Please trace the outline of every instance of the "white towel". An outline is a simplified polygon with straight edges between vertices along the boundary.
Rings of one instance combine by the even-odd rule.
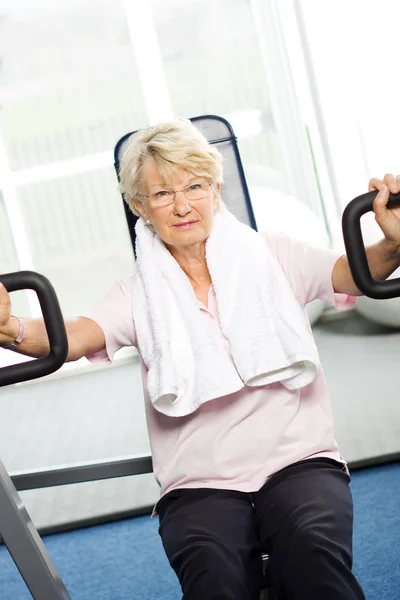
[[[230,345],[232,359],[222,346],[214,327],[202,317],[194,291],[186,275],[160,239],[141,217],[136,224],[136,245],[137,257],[132,298],[132,312],[141,356],[148,370],[147,385],[150,400],[156,410],[170,416],[180,417],[192,413],[203,403],[239,390],[245,386],[261,386],[279,381],[290,390],[304,387],[313,381],[320,367],[319,357],[308,320],[297,301],[282,269],[262,236],[237,220],[231,213],[226,211],[215,214],[211,233],[206,243],[206,260],[215,292],[221,328]]]

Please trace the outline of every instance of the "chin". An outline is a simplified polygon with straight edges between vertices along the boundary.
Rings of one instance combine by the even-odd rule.
[[[175,246],[193,244],[197,244],[205,242],[209,235],[203,230],[199,231],[193,230],[188,230],[184,231],[177,231],[170,239],[169,243]]]

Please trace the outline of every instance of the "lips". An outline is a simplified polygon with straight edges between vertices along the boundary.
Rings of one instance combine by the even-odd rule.
[[[174,227],[183,229],[184,228],[188,228],[194,225],[199,221],[195,220],[190,220],[192,221],[183,222],[175,224],[174,223]]]

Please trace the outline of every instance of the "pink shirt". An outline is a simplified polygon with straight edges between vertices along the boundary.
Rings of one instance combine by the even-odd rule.
[[[277,471],[294,462],[311,457],[329,457],[344,463],[335,440],[331,405],[324,375],[322,369],[312,384],[299,390],[289,391],[279,383],[255,388],[246,387],[235,393],[209,401],[192,414],[184,417],[169,417],[155,410],[149,400],[146,389],[146,367],[141,360],[146,416],[155,476],[160,486],[162,495],[176,488],[219,488],[250,492],[256,491]],[[354,304],[356,298],[334,293],[331,278],[333,267],[340,255],[331,250],[312,246],[305,242],[291,239],[282,233],[264,234],[288,279],[299,303],[306,310],[305,305],[315,299],[325,300],[338,308],[347,308]],[[97,322],[103,330],[106,338],[106,350],[88,358],[94,362],[110,363],[116,351],[123,347],[137,345],[131,310],[132,276],[113,285],[87,316]],[[220,342],[229,350],[229,345],[220,328],[215,296],[211,285],[208,309],[199,301],[199,310],[203,318],[211,320],[219,334]]]

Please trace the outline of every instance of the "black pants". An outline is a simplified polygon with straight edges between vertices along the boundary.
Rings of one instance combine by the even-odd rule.
[[[365,597],[352,572],[352,547],[353,507],[349,484],[350,478],[338,462],[322,458],[302,461],[277,472],[256,494],[214,489],[174,490],[159,500],[160,533],[167,556],[181,583],[184,600],[259,600],[261,583],[261,549],[269,554],[269,577],[280,600],[361,600]]]

